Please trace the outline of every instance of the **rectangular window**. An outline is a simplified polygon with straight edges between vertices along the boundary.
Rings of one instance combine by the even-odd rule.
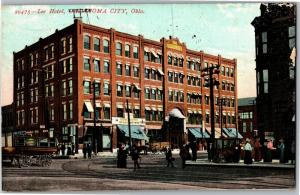
[[[144,61],[150,61],[149,56],[150,53],[145,51],[144,52]]]
[[[175,91],[174,94],[174,101],[177,102],[179,101],[178,91]]]
[[[205,104],[208,105],[209,105],[209,96],[205,96]]]
[[[116,65],[117,69],[116,73],[117,71],[117,75],[122,75],[122,63],[121,65],[118,61]]]
[[[90,94],[91,90],[90,86],[91,82],[89,81],[84,81],[84,94]]]
[[[152,111],[152,118],[151,116],[152,120],[152,121],[156,121],[157,119],[156,115],[157,117],[157,112],[153,110]]]
[[[145,88],[145,99],[150,99],[150,89],[149,88]]]
[[[55,52],[54,47],[55,49],[54,45],[51,45],[51,59],[55,58],[54,57]]]
[[[95,82],[94,85],[95,95],[98,96],[100,95],[100,83],[99,82]]]
[[[181,90],[180,95],[180,102],[184,102],[184,94]]]
[[[177,83],[178,83],[178,73],[174,73],[174,82]]]
[[[64,102],[62,103],[63,107],[63,120],[66,120],[67,118],[67,112],[66,103]]]
[[[110,95],[109,90],[109,83],[104,83],[104,95]]]
[[[72,36],[69,36],[68,39],[68,49],[67,47],[68,51],[68,52],[72,52],[73,48],[73,41]]]
[[[187,76],[188,85],[191,85],[191,77],[189,76]]]
[[[100,39],[96,37],[94,39],[94,50],[100,52]]]
[[[35,65],[39,64],[38,63],[38,58],[39,54],[37,52],[35,55]]]
[[[117,84],[117,95],[118,97],[122,97],[123,95],[123,86],[119,84]]]
[[[66,96],[66,81],[64,81],[66,80],[62,81],[62,96]]]
[[[103,42],[103,49],[104,53],[109,53],[109,40],[104,39]]]
[[[178,58],[176,57],[174,57],[174,66],[178,66]]]
[[[171,65],[172,65],[172,56],[170,55],[168,55],[168,64]]]
[[[70,101],[69,104],[69,119],[72,120],[73,118],[73,102]]]
[[[162,91],[158,89],[157,92],[157,98],[158,100],[162,100]]]
[[[247,129],[247,125],[246,122],[243,122],[242,125],[243,133],[245,133]]]
[[[54,112],[54,108],[53,104],[50,108],[50,117],[49,117],[51,121],[54,121],[54,117],[55,117]]]
[[[140,96],[140,91],[139,90],[135,88],[134,91],[134,98],[139,98]]]
[[[135,66],[134,67],[134,77],[139,77],[139,68]]]
[[[90,36],[89,35],[85,35],[84,38],[84,49],[90,49]]]
[[[173,82],[173,72],[168,72],[168,78],[169,82]]]
[[[156,70],[152,69],[151,72],[151,79],[156,80]]]
[[[209,114],[207,112],[206,115],[205,122],[208,123],[209,123]]]
[[[268,93],[268,69],[264,69],[266,70],[263,70],[263,77],[264,89],[264,93]]]
[[[110,71],[110,65],[109,61],[104,61],[104,73],[109,73]]]
[[[145,110],[145,117],[146,121],[150,121],[150,111],[149,110]]]
[[[106,107],[104,109],[104,119],[108,119],[109,121],[110,117],[110,108]]]
[[[96,59],[94,61],[94,72],[100,72],[100,60]]]
[[[227,67],[225,68],[226,74],[226,76],[229,76],[229,68]]]
[[[73,68],[73,58],[71,58],[73,57],[69,58],[68,65],[68,72],[72,72]]]
[[[89,71],[90,71],[90,59],[88,58],[84,58],[84,70]]]
[[[183,83],[183,81],[184,75],[180,73],[179,74],[179,82],[182,83]]]
[[[131,97],[131,86],[126,85],[125,89],[125,93],[126,97]]]
[[[125,68],[125,75],[127,76],[131,76],[131,70],[130,65],[126,65]]]
[[[289,47],[291,50],[294,46],[295,48],[296,40],[295,34],[296,35],[295,29],[296,31],[295,26],[292,26],[288,28],[289,34]]]
[[[116,44],[116,55],[117,55],[121,56],[122,54],[122,43],[118,42]]]
[[[130,45],[126,44],[125,47],[125,57],[130,57]]]
[[[117,108],[117,117],[124,117],[124,112],[123,108]]]
[[[234,69],[232,67],[230,70],[230,76],[233,77],[234,77]]]
[[[183,67],[184,61],[184,59],[183,58],[179,58],[179,67]]]
[[[134,118],[140,118],[140,110],[138,109],[134,109]]]
[[[136,46],[134,47],[133,48],[133,57],[136,59],[140,58],[139,57],[138,47]]]
[[[45,48],[44,51],[45,60],[48,60],[49,58],[49,48]],[[23,70],[23,69],[22,68],[22,70]]]
[[[146,68],[145,69],[145,77],[146,79],[150,79],[150,69]]]
[[[156,100],[156,89],[152,89],[151,92],[151,99]]]
[[[173,101],[173,91],[171,90],[169,90],[169,101]]]
[[[62,39],[60,42],[60,52],[61,54],[65,54],[66,52],[66,39]]]
[[[267,32],[262,32],[262,46],[263,54],[266,54],[267,52]]]

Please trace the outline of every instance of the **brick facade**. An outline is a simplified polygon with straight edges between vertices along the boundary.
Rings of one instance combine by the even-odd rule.
[[[118,141],[118,128],[112,124],[112,118],[121,115],[125,116],[127,98],[131,109],[131,112],[139,118],[146,118],[145,131],[154,141],[158,135],[165,141],[167,134],[166,128],[170,111],[177,108],[185,117],[185,128],[192,127],[209,127],[211,123],[204,121],[210,109],[209,104],[205,104],[205,99],[209,99],[209,88],[203,87],[204,80],[199,71],[206,66],[218,64],[220,68],[220,74],[216,76],[220,83],[220,87],[214,89],[215,97],[226,99],[223,112],[226,117],[226,127],[238,128],[236,119],[237,113],[237,61],[224,58],[220,55],[214,56],[201,51],[188,50],[186,45],[176,38],[163,38],[159,41],[148,40],[141,35],[136,36],[83,23],[76,19],[73,24],[53,34],[14,54],[14,102],[18,102],[15,107],[16,122],[15,127],[16,132],[22,130],[33,136],[50,136],[49,128],[54,129],[53,138],[57,138],[59,142],[72,142],[77,145],[83,143],[93,124],[94,108],[100,116],[96,121],[96,125],[101,128],[101,132],[97,136],[107,135],[112,139],[111,148],[116,148]],[[38,88],[38,100],[31,102],[31,89]],[[38,53],[37,63],[30,64],[30,54]],[[31,83],[31,72],[38,72],[38,81]],[[51,68],[46,68],[53,64],[54,76],[46,79],[46,75],[52,72]],[[48,87],[54,83],[54,94],[50,97]],[[216,115],[220,115],[218,101],[215,101]],[[93,95],[94,91],[99,85],[100,93],[96,90],[95,106]],[[38,121],[33,120],[30,113],[38,116]],[[50,111],[54,107],[54,121]],[[23,104],[20,95],[24,92],[24,100]],[[187,133],[184,129],[184,139],[187,140]],[[52,59],[51,52],[54,44],[54,54]],[[25,119],[22,123],[22,114],[24,110]],[[139,74],[135,76],[135,71],[138,67]],[[48,60],[46,60],[47,47],[49,48],[48,53]],[[109,65],[109,71],[106,70],[107,61]],[[170,65],[167,60],[173,60]],[[24,83],[22,86],[22,77],[24,77]],[[202,113],[204,122],[202,123],[201,115]],[[220,123],[215,123],[217,129]],[[50,121],[48,126],[46,118]],[[108,48],[104,45],[108,42]],[[48,90],[48,96],[44,95]],[[24,66],[22,70],[22,59]],[[138,92],[138,97],[134,96]],[[46,122],[46,127],[42,127]]]

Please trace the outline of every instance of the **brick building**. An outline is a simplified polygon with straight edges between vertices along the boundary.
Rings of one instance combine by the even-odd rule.
[[[220,82],[220,86],[214,88],[215,99],[216,137],[220,135],[220,117],[227,128],[236,128],[237,102],[237,92],[236,88],[237,76],[237,67],[236,60],[227,59],[220,56],[215,56],[199,51],[190,50],[176,38],[163,38],[159,41],[148,40],[141,35],[136,36],[83,23],[80,19],[75,19],[73,24],[45,38],[42,38],[37,42],[14,54],[14,96],[16,120],[15,131],[24,131],[31,136],[48,137],[57,143],[72,142],[77,146],[85,141],[92,142],[94,139],[99,150],[111,149],[116,147],[118,142],[125,140],[128,136],[126,99],[129,103],[129,109],[132,123],[131,128],[132,137],[136,140],[163,141],[171,140],[175,145],[197,136],[194,131],[210,133],[209,98],[209,88],[203,87],[204,79],[200,73],[201,69],[214,65],[220,65],[220,74],[215,76]],[[219,99],[224,99],[222,113],[219,112]]]
[[[13,104],[9,104],[11,105],[2,106],[1,109],[1,120],[2,138],[2,147],[11,147],[13,143],[13,128],[14,124],[13,111]]]
[[[251,23],[255,29],[256,51],[257,97],[257,106],[258,128],[262,141],[266,136],[273,137],[278,141],[281,137],[290,140],[288,143],[295,139],[295,123],[292,118],[295,114],[296,103],[295,105],[296,93],[295,88],[296,84],[295,75],[295,58],[291,57],[296,46],[296,5],[289,3],[269,3],[260,5],[261,15],[255,18]]]
[[[239,98],[238,101],[238,132],[242,134],[244,138],[253,138],[257,136],[258,136],[257,123],[256,101],[256,99],[255,97],[251,97],[249,98]]]

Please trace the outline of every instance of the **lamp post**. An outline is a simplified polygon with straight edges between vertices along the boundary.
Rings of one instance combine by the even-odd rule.
[[[206,72],[201,74],[202,77],[208,76],[208,80],[207,83],[204,84],[205,87],[209,86],[210,90],[210,104],[211,122],[211,134],[210,138],[212,145],[212,147],[210,151],[212,155],[208,154],[210,155],[212,159],[214,159],[215,153],[215,128],[214,105],[214,96],[213,87],[219,85],[219,81],[214,78],[213,77],[214,74],[219,74],[219,65],[212,65],[212,66],[202,69],[202,71]]]

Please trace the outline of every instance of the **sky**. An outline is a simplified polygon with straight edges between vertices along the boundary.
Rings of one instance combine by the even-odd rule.
[[[259,3],[211,3],[209,4],[135,4],[127,5],[123,4],[105,5],[61,5],[19,6],[3,6],[1,9],[1,23],[2,27],[1,34],[1,64],[0,68],[1,88],[1,106],[12,103],[13,99],[13,53],[22,50],[26,45],[30,45],[38,41],[40,37],[44,38],[54,33],[57,28],[59,30],[73,23],[73,14],[69,13],[69,9],[76,8],[87,8],[96,9],[101,12],[95,13],[83,14],[83,22],[106,28],[113,28],[119,31],[135,35],[142,34],[145,38],[159,41],[162,37],[177,36],[181,42],[185,42],[188,48],[194,50],[198,51],[202,50],[206,53],[217,55],[219,54],[226,58],[232,59],[237,58],[238,90],[238,98],[248,97],[252,97],[256,96],[255,55],[255,40],[254,29],[251,23],[254,18],[260,15]],[[50,13],[52,9],[62,11],[62,13]],[[46,12],[37,13],[40,9]],[[197,38],[193,38],[195,34]]]

